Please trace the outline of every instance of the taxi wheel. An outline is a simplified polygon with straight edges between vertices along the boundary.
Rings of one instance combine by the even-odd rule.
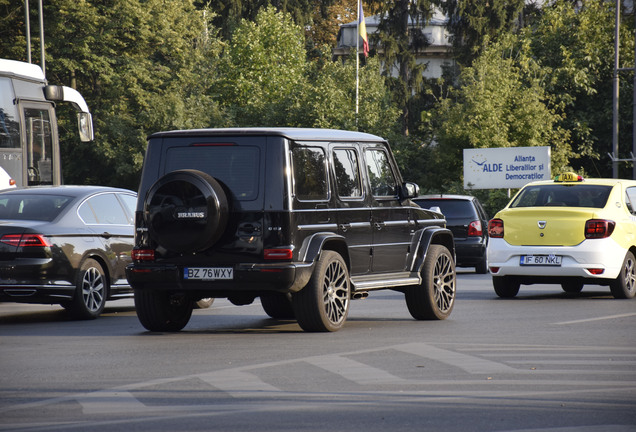
[[[583,282],[577,281],[569,281],[561,284],[562,289],[565,293],[572,294],[576,294],[581,292],[584,286]]]
[[[630,299],[636,297],[636,259],[632,252],[628,251],[624,260],[620,274],[615,280],[610,283],[610,289],[613,296],[617,299]]]
[[[500,277],[493,276],[493,286],[496,293],[499,297],[504,298],[511,298],[515,297],[518,293],[520,288],[520,283],[514,280],[504,276],[498,276]]]

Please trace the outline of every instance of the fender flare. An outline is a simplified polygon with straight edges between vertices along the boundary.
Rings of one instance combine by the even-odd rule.
[[[456,258],[453,234],[448,228],[436,227],[426,227],[414,233],[411,246],[410,271],[419,275],[425,262],[427,253],[431,244],[440,244],[446,247],[450,252],[455,262]]]

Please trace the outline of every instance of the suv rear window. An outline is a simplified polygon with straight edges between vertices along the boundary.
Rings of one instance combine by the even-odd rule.
[[[203,146],[172,147],[166,152],[165,173],[182,169],[194,169],[207,173],[226,185],[233,193],[235,198],[241,201],[255,200],[258,195],[260,160],[260,149],[255,146],[215,145],[201,145]]]
[[[612,188],[611,186],[597,185],[581,185],[583,184],[569,185],[550,184],[548,185],[540,185],[525,187],[510,205],[511,208],[522,207],[553,206],[581,207],[604,208]]]
[[[424,199],[426,200],[417,199],[414,201],[423,208],[429,209],[432,207],[439,207],[444,215],[448,217],[474,216],[475,212],[474,208],[470,201],[465,200],[445,199]]]

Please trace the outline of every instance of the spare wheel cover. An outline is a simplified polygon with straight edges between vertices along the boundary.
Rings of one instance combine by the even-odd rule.
[[[169,173],[157,180],[149,190],[144,205],[144,212],[150,238],[159,245],[171,251],[180,253],[201,251],[214,245],[224,232],[227,224],[228,211],[228,203],[226,195],[222,187],[212,176],[197,170],[177,170]]]

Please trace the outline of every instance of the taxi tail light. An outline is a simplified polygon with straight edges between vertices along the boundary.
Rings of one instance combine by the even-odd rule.
[[[588,268],[587,271],[593,275],[600,275],[604,273],[604,269],[600,268]]]
[[[503,238],[504,236],[504,225],[503,220],[499,219],[493,219],[489,221],[488,228],[488,233],[490,237],[495,238]]]
[[[13,246],[18,247],[48,247],[53,246],[47,238],[40,234],[8,234],[1,237],[0,242]]]
[[[483,233],[482,228],[481,221],[477,220],[475,220],[470,223],[468,227],[468,236],[482,236]]]
[[[153,249],[133,249],[131,255],[132,259],[135,261],[154,261],[155,259],[155,250]]]
[[[615,227],[615,221],[596,219],[592,219],[585,222],[585,239],[593,239],[606,238],[610,236],[613,232]]]

